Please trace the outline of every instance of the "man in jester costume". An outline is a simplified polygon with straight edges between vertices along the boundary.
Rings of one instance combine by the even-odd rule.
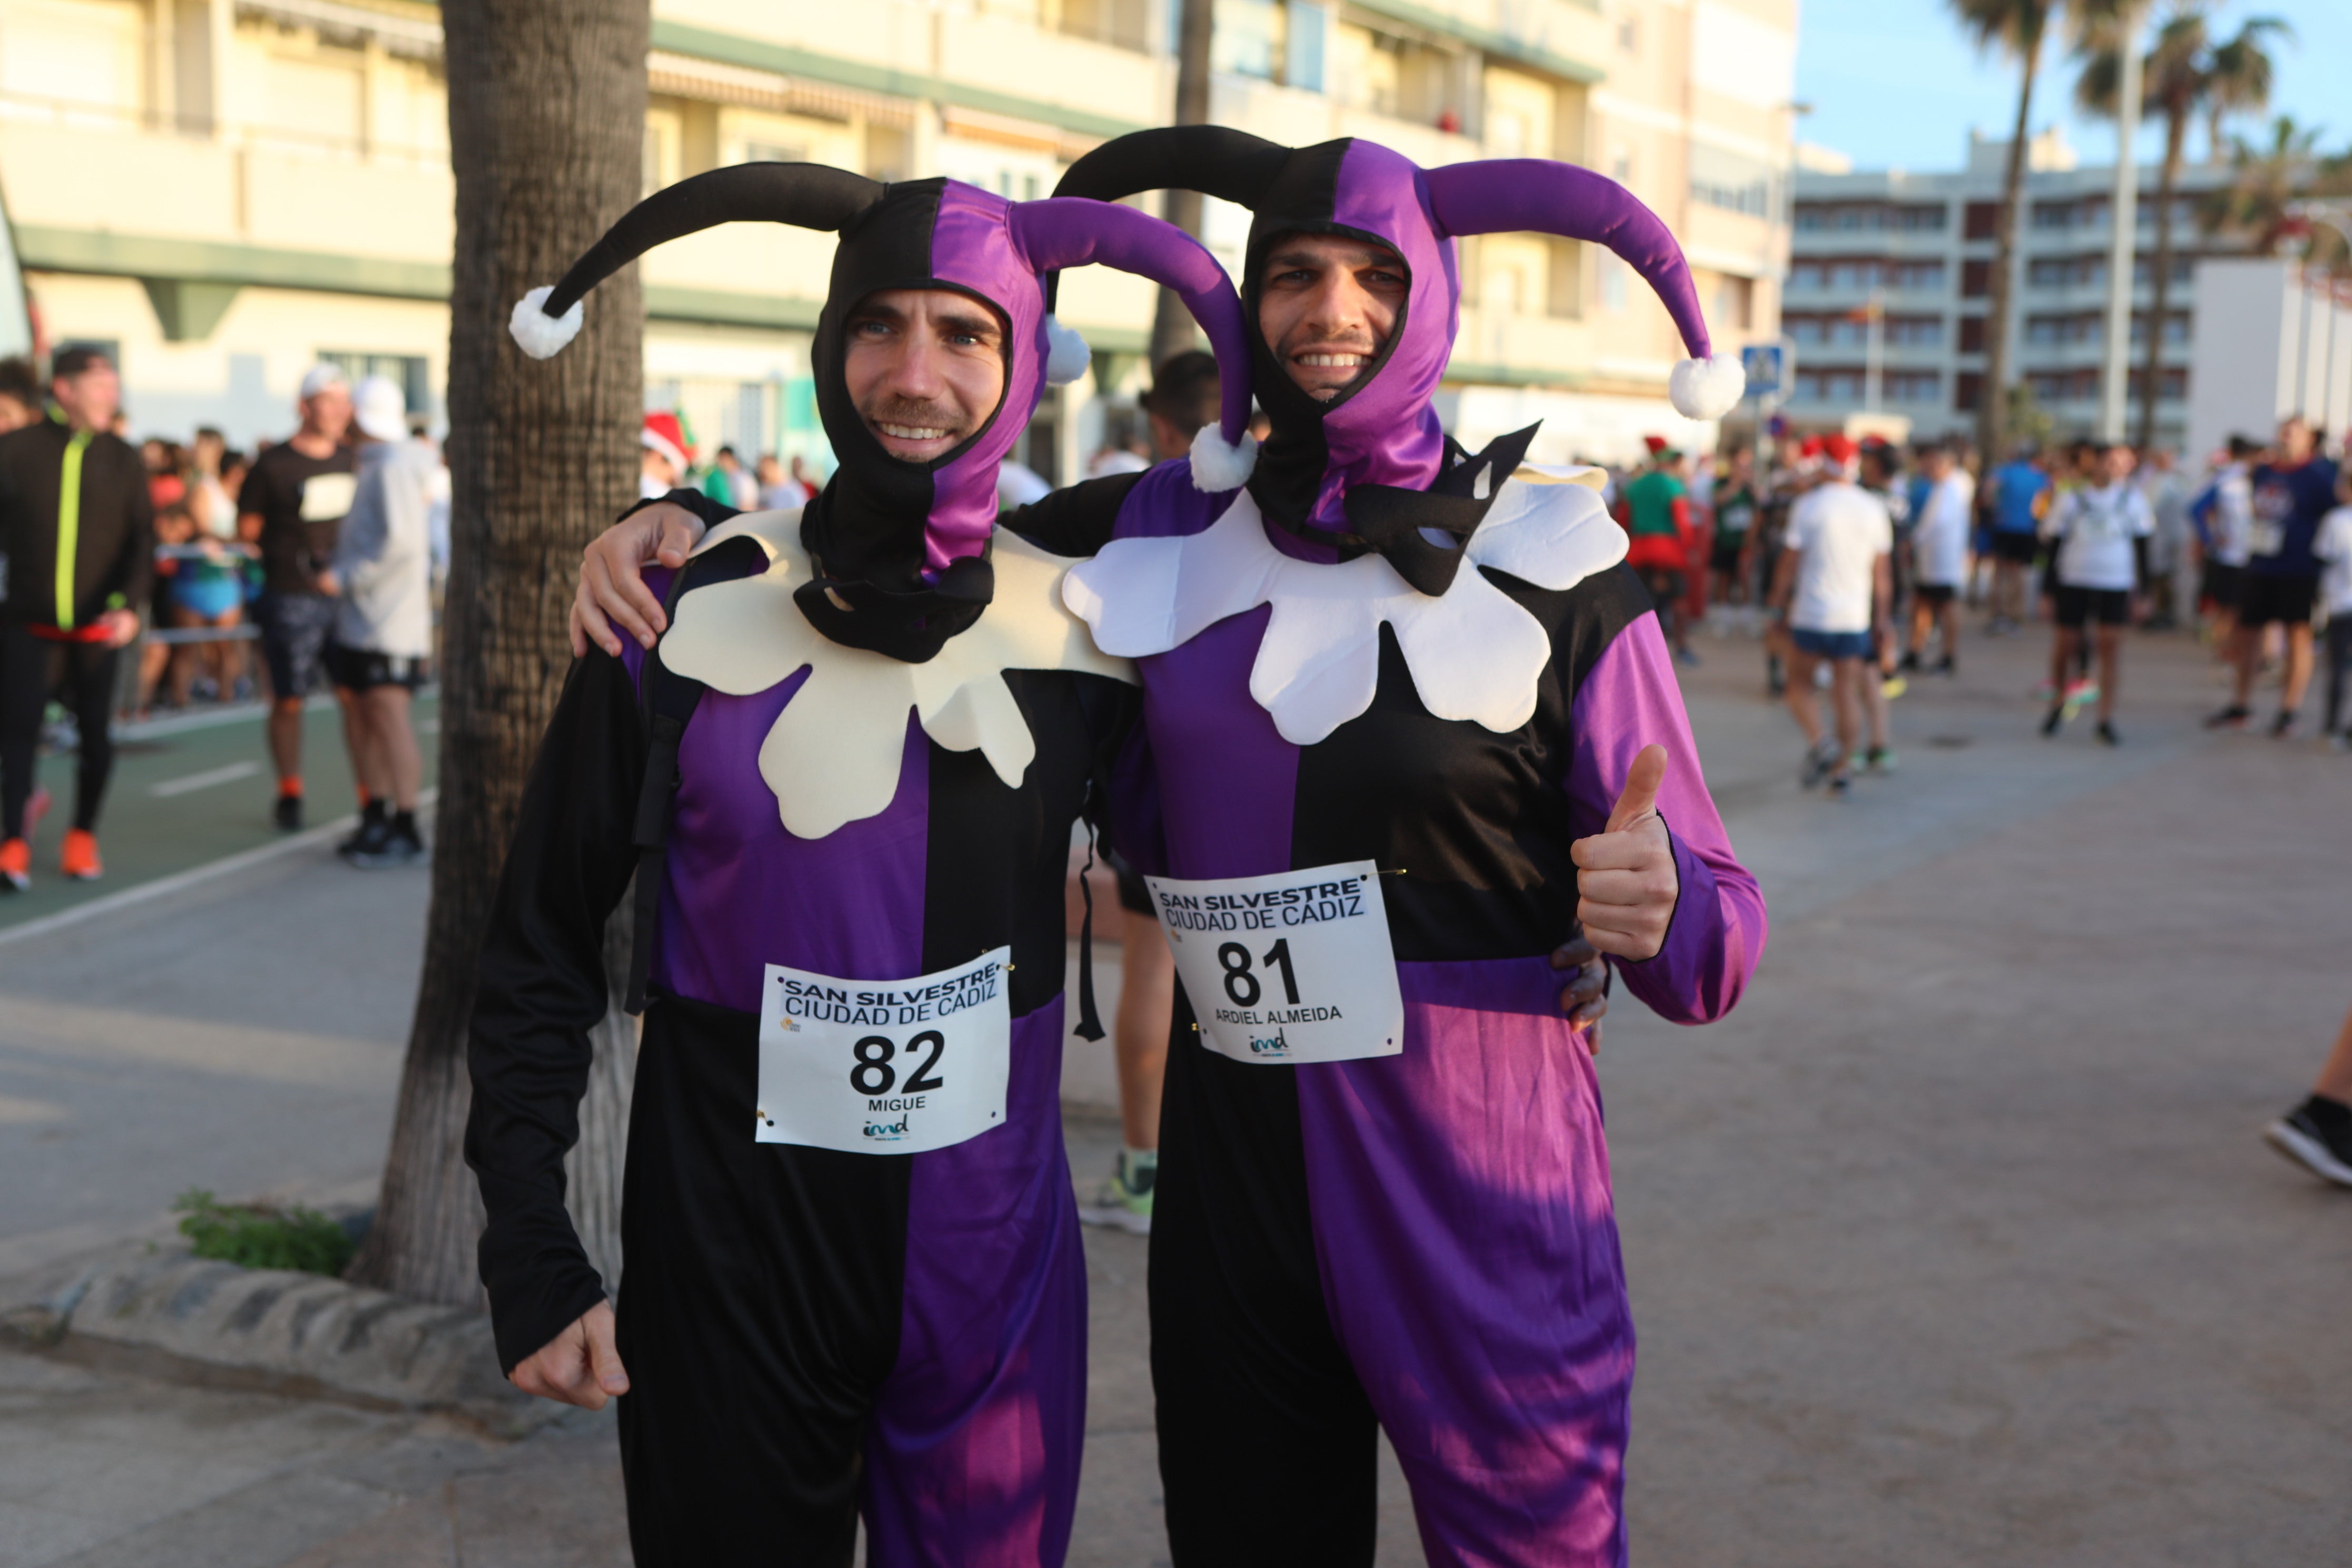
[[[1741,393],[1737,360],[1713,353],[1681,250],[1654,214],[1615,183],[1567,164],[1515,159],[1427,170],[1361,139],[1294,150],[1216,127],[1147,131],[1108,143],[1070,168],[1057,193],[1108,200],[1181,186],[1253,210],[1243,285],[1254,385],[1272,429],[1245,483],[1193,460],[1075,487],[1040,504],[1058,549],[1094,556],[1065,576],[1064,601],[1142,678],[1148,762],[1125,843],[1151,879],[1181,978],[1163,1114],[1150,1278],[1160,1459],[1173,1558],[1180,1567],[1371,1563],[1376,1426],[1401,1458],[1432,1563],[1606,1566],[1625,1562],[1622,1479],[1634,1351],[1596,1080],[1551,955],[1578,930],[1652,1010],[1682,1024],[1712,1022],[1736,1004],[1766,942],[1766,911],[1707,793],[1656,615],[1589,474],[1524,464],[1532,428],[1469,454],[1445,437],[1431,405],[1457,325],[1456,236],[1530,229],[1606,245],[1654,285],[1692,355],[1673,370],[1669,395],[1686,417],[1719,418]],[[641,528],[593,546],[583,619],[643,620],[625,579],[651,537]]]
[[[651,574],[674,619],[656,648],[591,653],[572,669],[528,789],[484,953],[469,1055],[475,1099],[466,1142],[488,1212],[479,1253],[502,1364],[529,1391],[593,1406],[616,1394],[635,1560],[645,1564],[850,1563],[861,1513],[869,1563],[1028,1568],[1064,1561],[1084,1433],[1085,1270],[1059,1119],[1066,851],[1135,706],[1132,666],[1100,651],[1057,595],[1066,562],[996,528],[996,470],[1053,373],[1074,375],[1069,339],[1049,318],[1045,276],[1089,261],[1131,269],[1180,291],[1234,370],[1209,443],[1240,462],[1249,406],[1239,305],[1215,260],[1185,235],[1130,208],[1075,199],[1016,203],[943,179],[887,186],[815,165],[745,164],[682,181],[634,208],[551,289],[536,289],[515,310],[514,335],[539,358],[570,341],[590,288],[656,243],[730,220],[785,222],[841,234],[813,356],[821,413],[841,468],[805,510],[734,518],[678,570]],[[562,1170],[606,997],[603,928],[634,874],[637,887],[634,997],[646,1017],[628,1143],[617,1320],[564,1212]]]

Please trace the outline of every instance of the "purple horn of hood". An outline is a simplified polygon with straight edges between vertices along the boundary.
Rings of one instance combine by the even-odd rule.
[[[1433,216],[1441,232],[1449,237],[1521,231],[1547,233],[1605,246],[1646,279],[1672,318],[1691,357],[1675,369],[1669,394],[1675,407],[1688,417],[1712,420],[1729,411],[1745,389],[1737,356],[1715,355],[1690,270],[1678,243],[1654,212],[1618,183],[1585,168],[1544,159],[1480,161],[1426,170],[1423,178]]]
[[[1027,202],[1014,205],[1010,217],[1015,240],[1033,268],[1043,274],[1093,262],[1141,276],[1175,290],[1208,337],[1222,376],[1219,433],[1229,445],[1238,445],[1248,426],[1251,405],[1249,339],[1240,303],[1221,265],[1197,240],[1162,221],[1121,205],[1063,196]]]

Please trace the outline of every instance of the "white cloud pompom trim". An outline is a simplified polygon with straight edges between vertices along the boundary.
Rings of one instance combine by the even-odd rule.
[[[1091,352],[1083,336],[1076,330],[1061,323],[1055,315],[1049,313],[1045,319],[1049,352],[1045,371],[1045,379],[1048,384],[1056,386],[1068,384],[1079,379],[1091,364]]]
[[[1244,430],[1238,443],[1226,443],[1217,424],[1204,426],[1196,435],[1189,454],[1192,482],[1197,489],[1211,494],[1239,489],[1251,477],[1259,447],[1255,437]]]
[[[1738,354],[1723,352],[1705,360],[1685,359],[1676,363],[1670,374],[1669,398],[1676,412],[1692,420],[1717,420],[1732,411],[1745,394],[1745,375]]]
[[[576,338],[584,321],[584,299],[574,302],[569,310],[560,317],[548,316],[542,308],[553,291],[551,287],[539,287],[529,291],[514,307],[509,318],[509,332],[527,356],[541,361],[553,356]]]

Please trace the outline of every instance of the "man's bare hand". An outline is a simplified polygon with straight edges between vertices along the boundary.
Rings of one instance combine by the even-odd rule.
[[[627,1392],[630,1384],[615,1348],[614,1310],[609,1304],[601,1301],[514,1369],[510,1380],[526,1394],[593,1410],[602,1409],[609,1398]]]
[[[1587,941],[1601,952],[1638,963],[1655,956],[1662,947],[1678,898],[1678,879],[1667,831],[1654,806],[1668,763],[1664,747],[1654,744],[1643,747],[1631,765],[1624,787],[1603,831],[1571,844],[1571,857],[1580,870],[1578,916]]]
[[[138,616],[129,609],[111,609],[104,612],[99,618],[99,626],[102,629],[107,646],[118,649],[128,646],[140,636],[141,625]]]
[[[1600,952],[1580,932],[1555,950],[1549,957],[1552,969],[1575,972],[1560,994],[1559,1005],[1573,1031],[1580,1034],[1590,1054],[1597,1056],[1601,1042],[1601,1019],[1609,1007],[1606,994],[1607,971]]]
[[[644,584],[642,572],[651,564],[679,568],[707,530],[700,517],[667,500],[638,510],[604,531],[586,547],[570,619],[570,637],[574,658],[585,657],[591,642],[616,658],[622,652],[621,631],[634,637],[643,647],[651,648],[667,622],[661,603]]]

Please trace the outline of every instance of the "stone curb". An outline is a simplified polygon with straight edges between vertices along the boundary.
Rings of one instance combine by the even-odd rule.
[[[0,1326],[38,1345],[68,1349],[76,1339],[136,1348],[202,1368],[230,1369],[278,1392],[322,1394],[385,1407],[455,1413],[501,1436],[520,1436],[561,1415],[564,1407],[523,1394],[500,1376],[487,1314],[416,1302],[317,1274],[255,1269],[195,1258],[184,1249],[141,1244],[118,1249],[8,1293],[23,1303],[0,1312]]]

